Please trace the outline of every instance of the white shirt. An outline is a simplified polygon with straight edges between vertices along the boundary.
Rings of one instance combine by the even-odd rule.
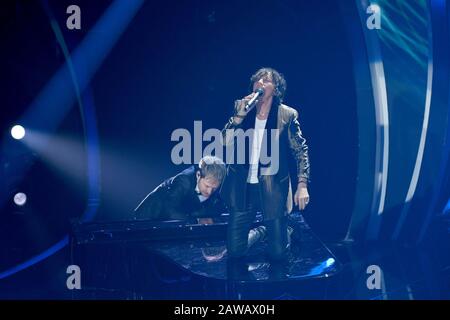
[[[250,154],[250,162],[249,171],[247,179],[247,183],[250,183],[254,184],[259,182],[258,177],[258,170],[261,148],[264,132],[265,127],[268,119],[261,120],[255,117],[255,128],[253,134],[253,138],[251,139]]]

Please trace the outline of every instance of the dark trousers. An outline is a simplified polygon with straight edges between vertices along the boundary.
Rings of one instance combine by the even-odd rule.
[[[244,256],[248,250],[248,235],[256,216],[257,211],[261,211],[261,205],[259,184],[247,184],[246,203],[246,207],[245,211],[239,211],[231,210],[229,220],[227,234],[227,247],[228,253],[231,258],[236,258]],[[280,218],[263,221],[267,231],[268,253],[270,259],[277,260],[283,259],[288,249],[287,228],[287,217],[285,216]]]

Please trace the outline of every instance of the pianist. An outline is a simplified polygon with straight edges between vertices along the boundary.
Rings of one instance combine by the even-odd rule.
[[[195,221],[201,223],[213,223],[212,219],[227,211],[226,207],[220,198],[218,190],[224,179],[226,174],[226,166],[220,158],[212,156],[205,156],[200,161],[198,166],[193,166],[168,179],[163,182],[145,197],[134,211],[134,219],[141,220],[153,220],[157,221],[176,220],[182,220]]]

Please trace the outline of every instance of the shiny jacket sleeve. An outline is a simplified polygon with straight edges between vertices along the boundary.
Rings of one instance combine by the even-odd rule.
[[[297,169],[297,174],[298,182],[303,182],[308,183],[310,180],[310,165],[308,153],[308,148],[306,140],[303,136],[298,119],[298,113],[296,110],[292,115],[289,124],[289,143],[291,151],[296,161]]]

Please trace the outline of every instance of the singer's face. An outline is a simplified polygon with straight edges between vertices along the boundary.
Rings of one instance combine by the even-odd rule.
[[[254,93],[257,89],[262,88],[264,89],[264,95],[263,100],[265,100],[269,98],[274,95],[274,91],[275,87],[270,74],[266,74],[258,80],[253,84],[253,91]]]

